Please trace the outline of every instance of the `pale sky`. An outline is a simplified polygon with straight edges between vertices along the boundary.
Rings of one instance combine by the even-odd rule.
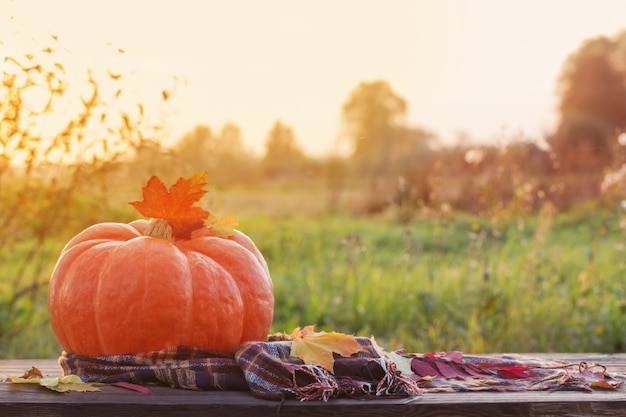
[[[259,153],[269,130],[277,118],[292,127],[299,143],[311,155],[325,155],[332,151],[339,129],[341,106],[359,82],[385,79],[409,105],[408,124],[431,130],[449,144],[462,132],[479,141],[492,143],[520,133],[538,139],[556,126],[556,81],[566,58],[586,39],[600,35],[612,36],[626,27],[626,1],[616,0],[248,0],[222,1],[212,0],[91,0],[0,0],[0,48],[19,52],[21,43],[55,34],[75,68],[112,68],[121,71],[129,84],[124,94],[147,105],[147,109],[167,124],[172,142],[201,122],[217,130],[229,120],[241,127],[245,144]],[[158,105],[161,90],[172,88],[174,76],[187,82],[179,85],[171,102]],[[118,47],[126,50],[122,57],[113,52]]]

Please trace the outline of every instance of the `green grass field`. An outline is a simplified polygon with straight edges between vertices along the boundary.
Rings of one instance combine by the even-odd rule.
[[[425,212],[416,214],[410,222],[399,222],[395,212],[364,218],[346,215],[311,214],[296,207],[307,203],[299,193],[287,206],[280,195],[281,207],[290,207],[292,215],[244,212],[239,228],[253,238],[269,264],[275,287],[276,304],[273,331],[291,331],[294,327],[312,324],[321,330],[332,330],[374,337],[386,348],[405,348],[411,351],[460,350],[467,352],[512,352],[589,351],[612,352],[623,350],[626,342],[626,296],[624,231],[620,226],[620,212],[606,209],[581,209],[575,213],[557,214],[547,208],[536,215],[479,217],[451,213]],[[34,296],[21,298],[19,305],[0,319],[10,328],[20,328],[0,350],[1,357],[53,357],[61,353],[47,322],[46,289],[44,285]],[[238,214],[236,206],[250,207],[251,200],[240,201],[246,193],[219,196],[228,214]],[[65,240],[53,241],[41,268],[50,271]],[[1,276],[0,305],[9,301],[11,276]],[[12,260],[24,255],[29,248],[25,247]]]
[[[305,324],[315,324],[324,329],[374,336],[386,346],[421,351],[458,349],[469,352],[512,351],[619,351],[623,346],[624,298],[626,286],[623,279],[625,266],[622,249],[623,234],[617,216],[592,213],[555,217],[545,212],[535,218],[513,219],[497,225],[492,220],[457,216],[447,218],[428,216],[406,224],[374,219],[325,218],[313,221],[273,223],[259,222],[250,228],[272,266],[277,298],[275,330],[286,330]]]

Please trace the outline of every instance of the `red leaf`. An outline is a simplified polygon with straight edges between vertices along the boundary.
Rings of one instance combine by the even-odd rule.
[[[447,352],[433,352],[427,353],[423,356],[433,359],[446,359],[455,362],[461,363],[463,358],[463,353],[459,351],[449,351]]]
[[[458,368],[454,366],[450,363],[447,363],[443,361],[439,361],[435,363],[435,364],[439,370],[441,375],[445,378],[454,378],[465,379],[467,375],[463,374],[464,373],[459,372]]]
[[[440,371],[430,364],[425,362],[418,358],[414,358],[411,362],[411,368],[414,373],[422,377],[437,377],[441,376]]]
[[[532,375],[526,372],[530,370],[528,367],[516,365],[514,366],[506,366],[500,367],[497,369],[499,377],[510,379],[521,379],[532,378]]]
[[[202,227],[205,219],[209,216],[209,212],[193,204],[200,200],[206,192],[203,188],[208,182],[208,176],[207,172],[200,172],[187,179],[179,178],[177,182],[168,189],[158,177],[152,176],[146,186],[142,188],[143,200],[130,203],[138,212],[147,217],[166,220],[172,229],[172,234],[177,238],[188,238],[192,231]]]
[[[449,379],[485,378],[493,375],[497,375],[502,378],[511,379],[521,379],[532,378],[533,375],[527,372],[532,368],[524,366],[516,365],[488,363],[487,362],[476,364],[465,361],[462,352],[453,351],[449,352],[433,352],[424,354],[423,357],[416,357],[411,362],[411,367],[414,372],[422,377],[437,377]]]
[[[492,375],[492,373],[488,372],[474,364],[470,363],[465,363],[463,369],[470,377],[477,378],[484,378],[490,375]]]
[[[143,394],[148,394],[150,395],[154,393],[151,390],[146,387],[139,385],[121,381],[119,382],[115,382],[111,384],[111,385],[131,390],[136,391]]]

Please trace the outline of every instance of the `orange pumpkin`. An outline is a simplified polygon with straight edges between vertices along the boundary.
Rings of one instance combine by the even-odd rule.
[[[244,341],[267,339],[273,316],[273,287],[266,262],[252,241],[244,234],[238,231],[230,238],[214,237],[209,227],[196,230],[189,239],[173,243],[158,237],[142,236],[149,224],[144,219],[129,223],[102,223],[91,226],[73,238],[63,250],[53,272],[49,288],[49,308],[52,327],[61,345],[67,352],[89,355],[106,355],[144,352],[179,345],[196,346],[223,353],[232,353]]]
[[[171,233],[165,220],[148,221],[138,220],[128,224],[118,223],[102,223],[91,226],[77,235],[65,246],[53,271],[49,286],[48,302],[52,327],[63,349],[70,353],[89,355],[108,355],[147,352],[177,345],[195,346],[231,355],[242,342],[266,339],[272,323],[274,302],[273,287],[268,267],[262,255],[250,238],[235,229],[228,237],[215,236],[211,227],[203,226],[194,229],[183,239],[159,235],[151,225],[161,225]]]

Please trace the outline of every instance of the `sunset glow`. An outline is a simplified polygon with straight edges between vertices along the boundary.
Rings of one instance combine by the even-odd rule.
[[[470,1],[438,0],[302,2],[274,0],[259,2],[178,1],[174,2],[125,1],[85,2],[76,0],[42,1],[5,1],[0,7],[0,63],[9,48],[18,52],[55,36],[67,57],[65,64],[84,76],[86,67],[104,72],[109,67],[123,75],[127,102],[143,101],[152,117],[166,122],[168,140],[172,142],[201,122],[218,129],[228,121],[241,127],[246,144],[259,153],[269,129],[278,118],[291,127],[308,154],[325,155],[332,151],[339,131],[341,105],[358,82],[384,78],[408,102],[408,124],[432,130],[447,144],[456,141],[462,132],[474,141],[491,143],[522,134],[537,140],[556,125],[556,83],[565,59],[586,39],[600,35],[612,36],[622,29],[626,6],[623,1],[512,1],[482,0]],[[161,91],[172,90],[172,102],[162,103]]]

